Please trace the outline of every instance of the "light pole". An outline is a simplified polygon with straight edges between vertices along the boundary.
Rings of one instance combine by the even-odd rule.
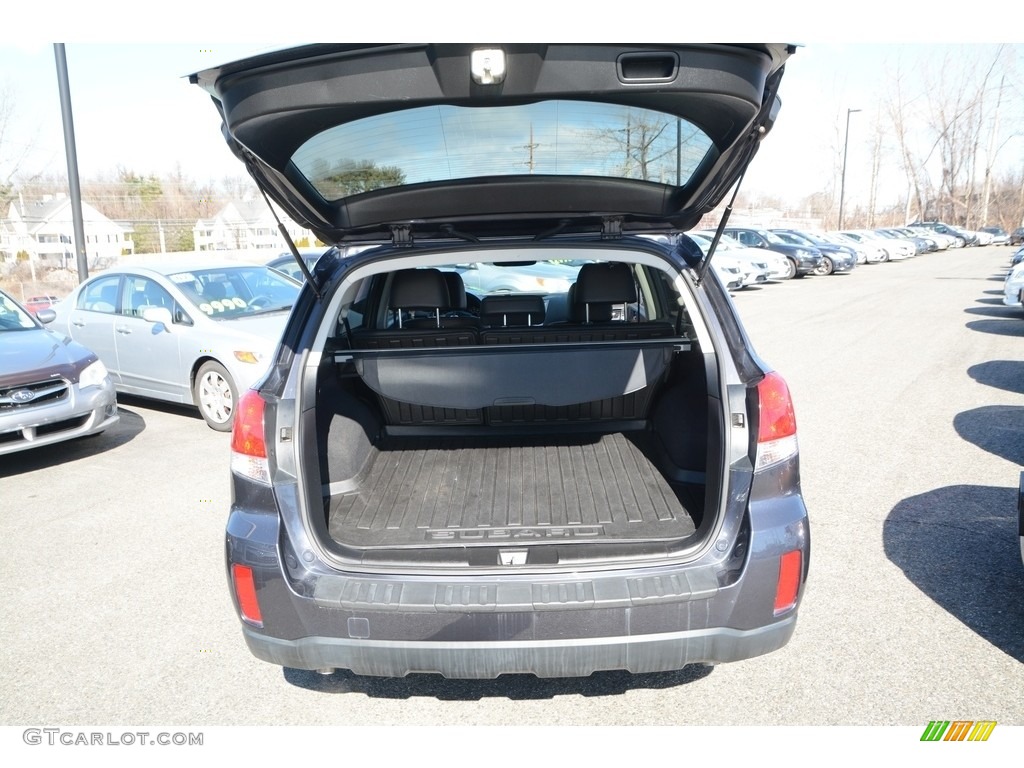
[[[838,228],[843,230],[843,217],[845,188],[845,180],[847,161],[848,138],[849,136],[850,114],[862,111],[859,109],[853,109],[847,108],[846,128],[844,142],[843,160],[841,180],[841,184],[838,219]]]

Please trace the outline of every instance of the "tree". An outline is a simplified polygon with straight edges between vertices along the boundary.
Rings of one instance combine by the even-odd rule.
[[[405,182],[405,174],[400,168],[392,166],[378,166],[371,161],[342,160],[335,164],[331,170],[316,178],[315,183],[326,198],[335,199],[380,188],[398,186]]]
[[[875,215],[877,204],[879,178],[884,152],[884,142],[887,126],[883,123],[881,111],[874,111],[873,129],[871,139],[871,161],[870,192],[867,215],[868,219],[867,226],[874,229],[875,223]]]
[[[626,178],[661,181],[677,178],[677,166],[683,165],[682,158],[676,155],[692,144],[692,138],[699,129],[682,121],[654,118],[642,111],[627,110],[623,116],[621,126],[595,129],[595,144],[607,146],[609,155],[619,159],[617,173]]]
[[[986,200],[991,197],[996,155],[1014,134],[998,134],[999,114],[1005,80],[1012,80],[1013,57],[1007,55],[1006,46],[991,47],[959,47],[945,52],[942,58],[918,64],[919,79],[915,83],[910,76],[912,69],[898,63],[885,99],[885,108],[892,125],[902,168],[907,181],[906,218],[937,218],[972,227],[990,223]]]
[[[0,90],[0,205],[1,215],[6,215],[8,203],[12,200],[15,194],[15,178],[21,172],[23,165],[33,148],[31,142],[19,146],[12,141],[11,134],[16,107],[15,97],[11,85],[4,85]]]

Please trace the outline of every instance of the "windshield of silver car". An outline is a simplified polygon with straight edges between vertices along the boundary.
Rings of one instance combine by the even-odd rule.
[[[217,320],[291,309],[301,287],[298,283],[269,268],[261,266],[241,266],[203,270],[195,270],[171,274],[167,276],[197,308],[209,317]]]

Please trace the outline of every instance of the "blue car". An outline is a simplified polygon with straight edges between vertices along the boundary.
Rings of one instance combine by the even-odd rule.
[[[769,230],[789,244],[796,246],[813,247],[821,251],[822,259],[820,265],[814,272],[818,275],[827,275],[852,271],[857,266],[857,253],[853,248],[834,243],[817,234],[800,230],[788,229],[774,229]]]

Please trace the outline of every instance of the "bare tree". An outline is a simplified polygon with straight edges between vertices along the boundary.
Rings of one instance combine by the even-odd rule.
[[[610,155],[619,159],[618,173],[627,178],[662,181],[675,178],[679,168],[684,162],[680,156],[691,144],[693,136],[698,131],[696,127],[680,121],[665,119],[653,119],[641,111],[627,110],[623,116],[621,127],[600,128],[595,131],[595,142],[608,146]]]
[[[16,99],[10,84],[4,84],[0,89],[0,207],[2,215],[6,215],[7,204],[13,199],[15,187],[15,178],[23,169],[23,165],[33,149],[32,143],[18,144],[12,140],[13,119],[16,113]]]
[[[923,170],[930,157],[930,151],[925,157],[918,157],[913,147],[912,136],[913,132],[912,127],[919,122],[915,111],[920,99],[910,97],[906,94],[905,75],[901,62],[897,62],[895,71],[890,78],[890,90],[885,99],[885,109],[892,126],[904,174],[911,194],[918,217],[924,217],[929,190],[927,176]],[[908,198],[907,209],[907,218],[911,218],[910,214],[911,204]]]
[[[869,228],[873,228],[875,224],[875,218],[877,203],[879,178],[885,146],[885,138],[887,126],[883,123],[881,110],[874,110],[873,128],[870,141],[871,162],[870,183],[870,191],[867,215]]]

